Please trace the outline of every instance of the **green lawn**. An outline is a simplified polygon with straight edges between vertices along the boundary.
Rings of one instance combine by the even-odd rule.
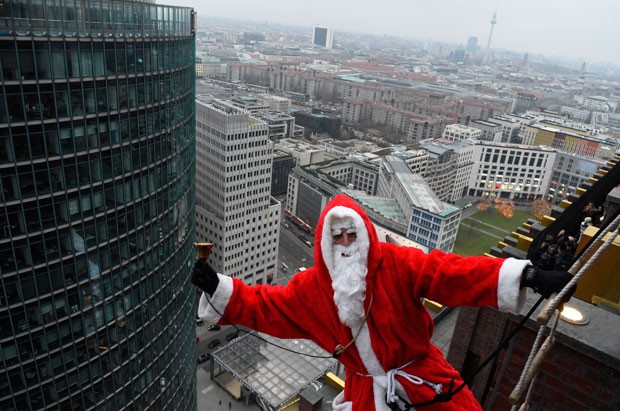
[[[467,256],[472,255],[481,255],[487,252],[506,236],[519,227],[531,216],[529,210],[515,210],[514,215],[511,219],[507,219],[494,211],[490,212],[479,212],[463,220],[458,232],[454,248],[454,252],[458,254]],[[492,225],[494,228],[484,224],[480,224],[480,222]],[[491,234],[482,232],[483,230]]]
[[[497,212],[493,211],[478,212],[470,217],[469,218],[485,222],[499,228],[509,231],[513,231],[529,218],[531,215],[529,210],[514,210],[514,216],[509,220]]]

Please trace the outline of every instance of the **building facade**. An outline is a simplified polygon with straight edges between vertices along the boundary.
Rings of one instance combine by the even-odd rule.
[[[475,145],[474,162],[469,182],[468,195],[473,196],[507,199],[519,201],[529,201],[546,197],[546,193],[549,183],[556,154],[555,150],[539,147],[532,147],[523,145],[500,143],[480,142]]]
[[[434,141],[430,141],[422,143],[420,147],[428,153],[428,161],[426,171],[422,176],[439,199],[441,201],[449,201],[453,193],[457,172],[457,165],[458,155],[447,145]]]
[[[509,116],[503,115],[492,117],[488,120],[492,122],[501,126],[502,137],[500,142],[509,143],[520,143],[519,138],[519,134],[521,123],[514,118]]]
[[[312,43],[313,45],[322,47],[326,49],[332,49],[333,43],[333,33],[332,29],[326,27],[322,27],[317,25],[313,27],[312,32]]]
[[[209,259],[217,271],[253,284],[270,282],[275,272],[277,262],[280,210],[280,204],[270,196],[271,188],[273,153],[273,145],[269,138],[269,128],[267,124],[227,101],[213,100],[208,103],[196,101],[196,188],[197,240],[215,243]]]
[[[320,164],[301,167],[297,167],[290,172],[287,195],[287,210],[292,214],[300,218],[312,227],[316,226],[323,208],[332,197],[346,189],[357,190],[368,195],[376,195],[378,180],[378,169],[376,165],[366,162],[348,159],[339,159],[329,162],[325,162]]]
[[[467,139],[482,139],[482,131],[478,128],[471,127],[458,124],[452,124],[447,126],[444,130],[442,137],[445,140],[454,142],[455,141],[459,141]]]
[[[289,173],[296,165],[296,160],[291,154],[278,150],[274,150],[272,171],[271,194],[273,196],[278,196],[285,195],[287,191],[288,179]]]
[[[406,237],[413,241],[426,247],[430,250],[440,249],[446,252],[452,251],[455,242],[462,211],[457,207],[444,203],[438,198],[420,175],[413,174],[402,158],[389,155],[383,158],[379,169],[380,195],[384,195],[394,199],[405,216],[407,223],[407,230]]]
[[[577,188],[587,183],[589,178],[596,174],[597,171],[605,165],[606,161],[590,158],[586,158],[575,154],[558,151],[554,162],[548,190],[548,195],[547,199],[554,204],[558,203],[566,199],[577,190]]]
[[[600,136],[595,136],[586,131],[584,132],[579,130],[541,122],[526,127],[523,137],[523,144],[534,146],[545,146],[587,157],[604,159],[612,157],[618,145],[617,140]]]
[[[195,42],[193,9],[135,1],[25,1],[3,3],[0,9],[0,173],[1,177],[0,218],[0,410],[129,410],[146,409],[187,410],[196,408],[194,293],[188,277],[194,260],[194,112]]]
[[[480,130],[482,134],[479,138],[482,140],[486,141],[503,142],[503,137],[502,127],[501,125],[491,121],[479,120],[474,120],[469,123],[470,127]]]

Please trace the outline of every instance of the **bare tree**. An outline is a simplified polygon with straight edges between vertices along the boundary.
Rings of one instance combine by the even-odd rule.
[[[542,199],[537,199],[530,202],[531,208],[531,216],[541,223],[545,215],[549,215],[551,211],[552,207],[549,201]]]

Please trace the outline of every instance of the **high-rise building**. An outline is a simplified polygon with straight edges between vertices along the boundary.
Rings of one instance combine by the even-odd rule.
[[[196,101],[196,192],[197,240],[214,242],[210,260],[217,271],[252,284],[269,282],[273,277],[277,263],[280,214],[281,204],[270,196],[273,155],[273,144],[269,139],[269,127],[267,123],[253,116],[247,111],[223,100],[213,100],[209,102]]]
[[[468,39],[466,47],[466,51],[471,53],[474,52],[478,51],[479,47],[477,43],[478,42],[478,38],[475,36],[470,36]]]
[[[315,46],[319,46],[328,49],[332,49],[333,43],[333,30],[329,28],[325,27],[321,27],[317,25],[312,28],[312,44]]]
[[[195,292],[188,278],[194,258],[194,45],[195,41],[193,9],[156,5],[151,1],[46,1],[25,0],[0,3],[0,410],[184,410],[195,409]]]

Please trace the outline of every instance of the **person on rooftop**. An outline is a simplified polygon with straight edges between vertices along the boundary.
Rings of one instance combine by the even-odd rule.
[[[286,286],[248,285],[239,280],[215,272],[205,259],[196,261],[191,281],[202,290],[198,313],[207,323],[238,324],[280,338],[298,338],[312,340],[339,360],[346,367],[345,389],[333,400],[332,408],[338,411],[379,411],[412,409],[417,404],[433,401],[437,395],[444,395],[462,383],[461,375],[444,359],[443,352],[430,342],[433,331],[433,320],[421,302],[424,297],[447,306],[491,306],[507,312],[518,313],[525,298],[525,287],[533,288],[545,297],[564,288],[572,276],[566,272],[542,271],[532,266],[528,260],[506,259],[479,256],[467,257],[435,250],[427,254],[418,249],[379,242],[373,225],[362,208],[350,198],[341,194],[332,199],[322,212],[315,234],[314,266],[295,275]],[[450,400],[425,406],[423,410],[482,410],[469,388],[465,387]]]

